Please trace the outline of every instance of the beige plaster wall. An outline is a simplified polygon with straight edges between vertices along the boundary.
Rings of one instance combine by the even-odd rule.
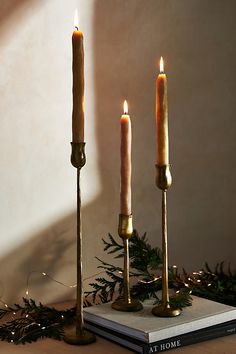
[[[81,27],[85,38],[86,95],[85,99],[86,121],[87,163],[82,172],[84,247],[84,274],[86,278],[97,272],[95,256],[104,257],[101,239],[109,232],[116,234],[119,205],[119,118],[124,97],[129,101],[133,132],[133,205],[134,223],[141,235],[146,231],[152,245],[160,245],[160,209],[161,195],[155,186],[155,77],[158,70],[158,58],[164,55],[169,82],[169,106],[170,160],[172,165],[173,185],[168,194],[170,263],[191,270],[201,267],[205,259],[211,264],[224,260],[235,268],[235,183],[235,96],[236,82],[235,59],[235,16],[236,4],[234,0],[72,0],[1,0],[0,8],[0,190],[1,245],[0,250],[0,276],[5,300],[14,301],[24,295],[27,274],[34,270],[45,271],[58,280],[70,284],[75,282],[75,171],[70,164],[71,114],[71,33],[73,29],[73,15],[76,5],[79,10]],[[55,301],[73,297],[74,291],[50,282],[34,273],[30,283],[30,295],[42,301]]]

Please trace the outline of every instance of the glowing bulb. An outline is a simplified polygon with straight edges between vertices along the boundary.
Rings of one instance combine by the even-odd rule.
[[[164,63],[163,58],[161,55],[160,62],[160,73],[164,73]]]
[[[74,25],[77,30],[78,30],[79,26],[78,14],[78,10],[76,7],[74,15]]]
[[[127,100],[125,100],[123,105],[124,113],[124,114],[128,114],[128,105]]]
[[[29,295],[29,291],[27,289],[26,291],[26,295],[28,296]]]
[[[16,332],[11,332],[12,335],[16,334],[14,333]]]
[[[44,272],[41,273],[43,274],[41,275],[46,276],[46,273]]]

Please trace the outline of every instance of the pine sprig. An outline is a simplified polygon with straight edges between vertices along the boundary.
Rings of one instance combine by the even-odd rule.
[[[100,300],[103,303],[107,302],[112,301],[114,294],[116,290],[121,294],[123,287],[123,276],[122,278],[123,271],[121,267],[115,266],[104,261],[96,257],[96,258],[101,264],[97,267],[103,269],[107,277],[99,277],[95,279],[96,283],[90,283],[90,285],[93,289],[93,290],[85,292],[85,298],[87,299],[92,298],[93,304]],[[105,249],[109,249],[113,247],[117,247],[114,243],[106,243]],[[108,235],[111,237],[111,242],[113,241],[112,235]],[[113,249],[108,253],[112,253]]]
[[[192,288],[193,294],[213,300],[222,303],[233,306],[236,306],[236,272],[231,271],[230,264],[225,272],[225,266],[224,261],[216,265],[213,271],[208,264],[209,263],[205,263],[203,269],[198,272],[193,273],[190,277],[192,284]]]
[[[52,307],[47,307],[40,303],[38,304],[32,299],[23,298],[23,304],[15,304],[14,306],[1,309],[1,319],[5,316],[14,315],[14,319],[0,325],[0,340],[3,340],[17,344],[23,344],[35,341],[40,338],[49,337],[47,338],[61,339],[63,334],[63,329],[65,325],[72,323],[75,312],[75,308],[63,311],[59,311]]]
[[[147,240],[146,233],[140,238],[136,230],[135,229],[133,235],[130,241],[130,267],[136,270],[142,275],[151,277],[154,275],[150,272],[153,270],[160,270],[162,263],[162,254],[161,250],[157,247],[153,248],[150,245]]]
[[[123,257],[123,249],[122,245],[121,245],[115,241],[115,240],[109,232],[108,237],[110,241],[111,242],[109,242],[104,239],[102,239],[103,242],[105,246],[104,247],[104,251],[107,251],[108,254],[112,254],[121,251],[122,253],[114,257],[114,258],[118,258]]]
[[[133,298],[137,298],[143,301],[147,299],[153,298],[160,301],[156,292],[161,289],[161,277],[156,275],[157,273],[161,273],[162,263],[162,251],[157,247],[153,248],[147,241],[146,233],[140,237],[135,229],[129,243],[130,264],[131,268],[130,277],[135,280],[134,284],[131,288],[131,294]],[[99,268],[104,270],[106,276],[97,278],[94,280],[97,281],[89,285],[94,289],[85,293],[86,298],[88,297],[92,297],[93,301],[98,301],[105,302],[112,301],[116,291],[118,296],[122,296],[123,286],[123,270],[121,267],[115,266],[98,258],[97,259],[100,263]],[[108,242],[103,238],[104,250],[109,254],[119,253],[113,258],[120,258],[124,256],[123,249],[123,245],[118,243],[111,234],[108,234]],[[178,295],[176,301],[180,303],[181,307],[187,306],[191,303],[191,299],[187,291],[183,293],[181,289],[185,287],[184,283],[182,279],[174,285],[173,280],[171,276],[172,281],[170,283],[174,289],[181,292],[182,296]]]

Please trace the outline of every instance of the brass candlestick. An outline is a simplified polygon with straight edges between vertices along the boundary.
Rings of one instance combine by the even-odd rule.
[[[64,337],[64,341],[70,344],[78,345],[82,345],[86,344],[93,343],[96,339],[95,335],[88,331],[84,329],[83,310],[83,290],[82,267],[82,234],[81,211],[81,204],[80,181],[80,172],[81,168],[85,165],[86,161],[85,148],[85,143],[76,143],[72,142],[71,145],[72,147],[71,162],[74,167],[77,168],[77,289],[77,295],[75,325],[70,332],[66,333]]]
[[[132,215],[126,215],[120,214],[119,217],[118,235],[122,238],[124,247],[124,265],[123,278],[124,284],[123,297],[118,299],[112,303],[112,308],[119,311],[134,312],[141,310],[143,307],[139,300],[131,298],[130,291],[129,267],[129,238],[131,238],[133,233],[132,219]]]
[[[165,165],[161,166],[157,165],[157,173],[156,184],[158,188],[162,190],[162,247],[163,257],[162,280],[162,299],[161,304],[153,308],[152,311],[153,315],[161,317],[173,317],[178,316],[181,312],[180,308],[175,308],[171,307],[169,303],[168,280],[168,252],[167,229],[167,189],[171,186],[172,180],[170,169],[170,165]]]

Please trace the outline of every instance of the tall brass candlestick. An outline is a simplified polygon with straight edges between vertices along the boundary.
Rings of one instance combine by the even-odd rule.
[[[167,228],[167,189],[171,186],[172,180],[169,165],[156,165],[157,169],[157,174],[156,183],[157,187],[162,190],[162,249],[163,255],[162,278],[162,299],[161,304],[157,306],[152,309],[152,313],[156,316],[163,317],[173,317],[178,316],[182,311],[178,308],[174,308],[170,306],[169,302],[168,279],[168,251]]]
[[[77,143],[71,142],[72,147],[71,162],[74,167],[77,168],[77,289],[76,287],[77,293],[76,312],[75,321],[75,325],[70,332],[66,333],[64,337],[65,342],[76,345],[82,345],[92,343],[96,340],[95,336],[90,332],[84,329],[83,310],[83,290],[82,267],[82,233],[81,210],[81,205],[80,182],[80,172],[81,168],[85,165],[86,161],[85,150],[85,143]]]
[[[123,241],[124,249],[124,266],[123,277],[124,285],[123,296],[112,303],[112,308],[119,311],[132,312],[140,311],[143,307],[140,301],[136,299],[132,299],[130,294],[129,261],[129,238],[131,238],[133,233],[132,214],[127,215],[119,214],[119,220],[118,233]]]

